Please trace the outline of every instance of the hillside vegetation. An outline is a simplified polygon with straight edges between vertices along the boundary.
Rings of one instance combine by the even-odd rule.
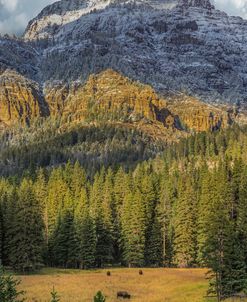
[[[247,209],[246,205],[247,171],[246,151],[247,136],[246,129],[235,126],[223,131],[202,133],[192,136],[166,148],[165,152],[154,160],[147,161],[125,171],[122,167],[111,169],[102,168],[90,179],[87,173],[78,163],[71,163],[51,169],[26,172],[21,178],[2,178],[0,183],[1,211],[1,256],[3,263],[21,272],[27,272],[39,269],[44,264],[55,267],[74,268],[98,268],[111,265],[120,265],[132,267],[157,267],[161,266],[176,267],[212,267],[211,281],[215,280],[215,274],[220,268],[222,293],[226,296],[244,289],[247,263],[246,255],[247,229]],[[212,282],[212,293],[216,289]]]

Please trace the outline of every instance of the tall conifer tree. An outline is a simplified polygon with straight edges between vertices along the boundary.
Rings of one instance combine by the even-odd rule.
[[[42,218],[42,213],[41,208],[39,203],[36,199],[33,189],[33,183],[25,178],[22,182],[18,191],[18,200],[16,204],[16,208],[14,220],[13,224],[15,232],[14,231],[13,236],[10,241],[10,260],[11,264],[16,270],[24,272],[34,270],[38,268],[42,265],[42,254],[44,246],[44,234],[43,230],[44,226]]]
[[[80,268],[91,268],[95,266],[96,248],[96,231],[94,221],[90,215],[88,195],[86,189],[82,188],[79,201],[75,210],[75,223],[77,238],[79,244],[78,253],[78,260]]]
[[[194,190],[190,178],[186,177],[187,178],[182,178],[179,187],[178,198],[176,202],[175,217],[174,225],[175,231],[174,247],[175,251],[175,263],[180,267],[189,267],[195,264],[196,260],[196,213],[197,203]]]

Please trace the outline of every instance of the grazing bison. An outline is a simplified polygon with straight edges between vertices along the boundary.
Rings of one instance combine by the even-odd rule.
[[[118,299],[121,298],[126,299],[130,299],[131,297],[131,296],[128,292],[122,291],[121,291],[117,293],[117,297]]]

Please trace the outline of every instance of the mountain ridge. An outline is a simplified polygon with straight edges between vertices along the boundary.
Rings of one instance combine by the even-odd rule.
[[[166,95],[171,95],[176,101],[171,106],[171,115],[165,105],[155,110],[166,110],[170,125],[177,129],[179,125],[175,118],[186,121],[189,128],[198,131],[217,129],[240,120],[239,115],[231,104],[244,105],[247,101],[247,20],[231,16],[214,9],[209,0],[143,1],[83,1],[77,0],[71,1],[63,0],[46,7],[34,20],[30,21],[23,39],[0,38],[0,77],[5,80],[0,82],[2,109],[0,119],[3,125],[11,125],[13,121],[29,124],[33,118],[51,116],[67,119],[64,112],[70,117],[81,116],[81,123],[85,117],[80,115],[81,107],[85,111],[87,102],[84,95],[84,89],[92,75],[102,74],[106,77],[108,70],[112,70],[113,79],[117,78],[114,72],[126,78],[148,85],[153,88],[152,94],[157,94],[162,99],[166,99]],[[68,23],[57,24],[58,16],[62,18],[68,15],[72,18]],[[196,101],[202,101],[214,105],[212,118],[210,106]],[[230,103],[229,108],[222,110],[221,103]],[[80,98],[75,108],[75,99],[79,94]],[[145,99],[145,107],[149,107],[149,100]],[[86,14],[77,13],[81,8]],[[183,100],[189,99],[185,107]],[[180,94],[185,96],[181,98],[175,97]],[[16,96],[19,92],[19,98],[16,102]],[[14,79],[20,83],[13,84]],[[160,122],[156,115],[155,121]],[[138,97],[135,101],[140,104]],[[62,113],[60,109],[66,107]],[[42,27],[38,26],[40,20]]]
[[[164,137],[165,140],[169,139],[168,132],[172,141],[172,131],[175,135],[182,135],[185,130],[184,126],[189,128],[186,130],[204,131],[225,128],[233,123],[239,117],[239,113],[232,107],[226,108],[221,108],[205,104],[194,98],[184,95],[172,95],[164,98],[158,95],[152,87],[130,80],[117,72],[112,70],[107,70],[95,75],[91,75],[85,84],[77,82],[73,82],[68,85],[60,83],[45,86],[43,92],[39,90],[39,86],[36,82],[28,80],[24,77],[10,70],[4,72],[0,77],[0,102],[2,105],[0,108],[0,125],[2,129],[19,123],[28,125],[37,118],[44,118],[49,117],[55,120],[59,120],[62,127],[66,127],[74,125],[83,125],[97,122],[118,123],[125,125],[127,127],[136,127],[145,132],[149,133],[153,132],[152,136]]]
[[[85,81],[92,74],[111,68],[131,78],[153,86],[159,93],[170,91],[184,91],[188,94],[198,97],[207,102],[218,102],[245,103],[247,94],[247,29],[247,21],[237,17],[230,17],[226,14],[217,10],[207,1],[183,1],[182,7],[179,3],[170,9],[159,6],[160,1],[152,1],[116,2],[110,3],[102,1],[89,3],[95,3],[106,4],[105,8],[77,15],[77,11],[69,11],[73,20],[72,22],[62,21],[57,20],[56,7],[67,1],[60,1],[48,7],[49,13],[44,21],[41,16],[34,19],[33,25],[29,25],[25,34],[26,41],[31,41],[40,53],[40,73],[41,81]],[[151,6],[155,2],[156,8]]]

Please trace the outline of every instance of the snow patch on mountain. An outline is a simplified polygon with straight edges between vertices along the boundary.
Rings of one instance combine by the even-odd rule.
[[[22,73],[39,81],[41,85],[60,82],[65,83],[76,81],[85,82],[90,75],[110,68],[117,71],[130,78],[152,85],[159,93],[182,92],[199,97],[204,100],[213,103],[218,102],[247,103],[247,21],[239,17],[230,17],[225,13],[215,9],[209,0],[109,0],[105,1],[101,0],[62,0],[45,8],[28,26],[24,39],[20,44],[26,48],[33,49],[33,53],[38,52],[36,60],[26,60],[26,64],[34,68],[36,72],[26,71],[22,67]],[[22,65],[23,59],[12,58],[9,54],[5,53],[5,65],[20,66],[18,59]]]

